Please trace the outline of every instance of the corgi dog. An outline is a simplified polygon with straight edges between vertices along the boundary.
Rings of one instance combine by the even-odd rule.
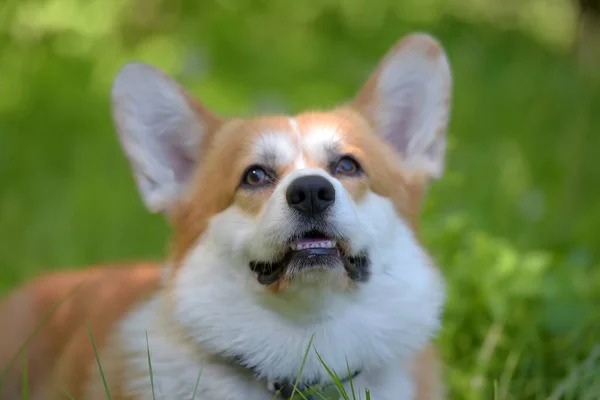
[[[374,400],[444,399],[445,395],[441,366],[432,342],[440,326],[445,299],[445,280],[419,239],[418,217],[429,183],[443,175],[452,86],[451,68],[440,42],[428,34],[415,32],[398,40],[353,99],[327,110],[247,118],[228,118],[213,113],[164,73],[144,63],[129,63],[118,72],[112,88],[112,114],[120,142],[145,205],[152,212],[161,213],[171,222],[173,237],[166,262],[97,267],[39,277],[7,295],[0,306],[2,333],[0,347],[1,399],[20,399],[26,382],[29,399],[104,399],[137,399],[263,400],[301,395],[310,399],[321,398],[311,390],[330,392],[335,383],[327,368],[335,373],[347,392],[364,399],[367,389]]]

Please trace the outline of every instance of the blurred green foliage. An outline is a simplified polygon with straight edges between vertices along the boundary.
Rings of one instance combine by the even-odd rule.
[[[0,293],[41,271],[99,262],[164,255],[168,228],[161,217],[145,212],[112,128],[109,111],[109,94],[112,77],[125,62],[142,59],[169,72],[218,113],[247,115],[263,111],[295,112],[306,108],[331,106],[353,96],[381,56],[403,33],[423,29],[436,35],[446,47],[456,77],[447,175],[432,186],[423,218],[423,237],[449,280],[449,298],[440,343],[453,399],[600,399],[600,235],[600,169],[596,157],[600,150],[600,82],[579,72],[571,51],[576,29],[576,12],[569,0],[403,0],[305,0],[301,2],[233,0],[205,1],[177,0],[3,0],[0,9]]]

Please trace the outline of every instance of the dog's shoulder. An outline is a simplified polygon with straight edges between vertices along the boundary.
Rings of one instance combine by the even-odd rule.
[[[445,388],[443,383],[442,368],[442,364],[436,348],[432,343],[420,352],[415,357],[412,364],[412,379],[414,384],[416,396],[415,397],[416,400],[439,400],[445,398]]]
[[[156,264],[143,262],[134,264],[97,266],[81,271],[66,271],[41,276],[12,291],[0,304],[0,320],[12,328],[6,331],[0,344],[0,370],[5,371],[2,384],[3,398],[10,399],[19,395],[23,372],[27,369],[27,378],[33,399],[38,390],[44,391],[44,398],[52,398],[48,392],[61,393],[63,388],[77,399],[90,370],[90,366],[95,360],[95,353],[90,336],[91,332],[96,348],[100,351],[115,325],[134,305],[150,296],[158,287],[160,279],[160,270]]]

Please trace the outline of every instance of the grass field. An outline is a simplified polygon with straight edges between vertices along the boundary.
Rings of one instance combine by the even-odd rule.
[[[215,111],[228,114],[301,109],[333,105],[353,95],[377,61],[399,36],[416,29],[432,32],[444,43],[456,78],[447,172],[431,189],[423,217],[423,238],[449,281],[449,297],[439,342],[446,365],[452,399],[600,399],[600,206],[600,80],[580,72],[568,48],[574,29],[567,1],[556,1],[541,13],[533,6],[511,17],[496,10],[493,1],[408,1],[397,7],[392,1],[347,2],[344,8],[329,0],[299,2],[283,7],[274,2],[220,1],[200,5],[192,1],[152,1],[139,12],[138,1],[5,1],[0,7],[0,163],[0,295],[38,272],[122,259],[163,257],[169,229],[159,216],[149,215],[142,206],[110,122],[108,95],[112,77],[122,64],[135,58],[150,62],[171,73]],[[485,14],[470,4],[489,5]]]

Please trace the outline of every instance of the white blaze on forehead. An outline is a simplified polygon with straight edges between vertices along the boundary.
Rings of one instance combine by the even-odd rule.
[[[302,143],[304,152],[309,155],[311,159],[324,166],[330,162],[329,153],[339,147],[340,138],[335,127],[324,125],[315,125],[317,126],[310,127]]]
[[[291,164],[298,156],[298,146],[288,132],[267,132],[258,136],[254,149],[254,158],[258,161],[262,162],[274,167],[282,167]]]
[[[256,137],[254,144],[254,159],[258,162],[274,167],[287,167],[292,165],[297,169],[303,169],[307,168],[306,159],[308,158],[321,165],[326,165],[330,162],[331,152],[336,152],[340,142],[340,138],[334,126],[329,125],[317,124],[308,127],[307,132],[302,136],[297,121],[293,118],[289,118],[290,131],[267,131]]]
[[[302,143],[303,142],[302,138],[297,121],[293,118],[289,118],[289,122],[292,129],[296,137],[298,145],[299,152],[299,156],[296,160],[295,165],[298,168],[305,168],[306,166]]]

